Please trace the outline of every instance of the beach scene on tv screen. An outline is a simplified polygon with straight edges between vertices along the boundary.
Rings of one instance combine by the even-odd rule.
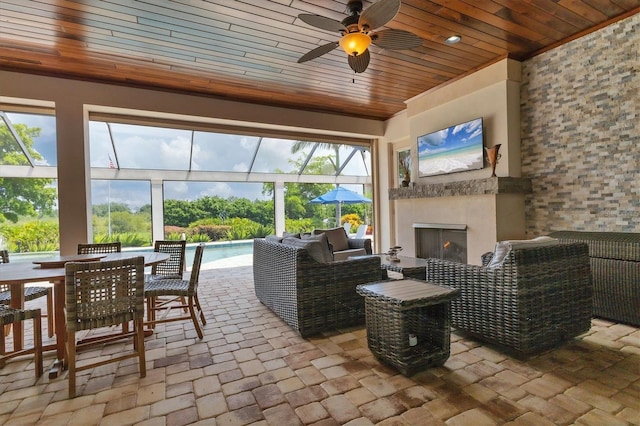
[[[420,176],[426,176],[450,173],[468,170],[479,169],[483,168],[483,151],[482,118],[477,119],[418,137],[418,167]]]

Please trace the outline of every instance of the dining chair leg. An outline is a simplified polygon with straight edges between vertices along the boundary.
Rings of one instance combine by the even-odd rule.
[[[194,307],[194,303],[193,296],[189,296],[189,302],[188,307],[192,321],[196,330],[198,336],[201,340],[203,337],[203,333],[196,315]]]
[[[0,355],[4,355],[6,353],[5,340],[4,330],[3,333],[0,339]],[[5,363],[6,363],[4,359],[0,359],[0,368],[4,367]]]
[[[34,357],[35,365],[36,377],[42,376],[43,372],[43,359],[42,340],[42,336],[41,313],[38,309],[37,312],[33,319],[34,335]]]
[[[148,327],[152,329],[155,329],[156,323],[155,325],[156,307],[156,301],[155,297],[147,297],[146,301],[147,303],[147,319]]]
[[[200,313],[200,315],[203,325],[206,325],[206,320],[198,298],[197,293],[194,297],[195,302],[198,309]]]
[[[46,297],[47,299],[47,319],[48,337],[51,338],[54,336],[55,332],[54,326],[55,322],[54,311],[55,311],[53,301],[53,289],[49,289]]]
[[[69,398],[75,398],[76,394],[76,354],[75,331],[67,331],[68,347],[67,353],[68,373],[68,386],[69,384],[68,394]]]
[[[136,333],[137,348],[136,349],[138,353],[139,363],[139,367],[140,377],[146,377],[146,362],[144,342],[144,323],[143,319],[136,319],[134,322],[134,326]]]

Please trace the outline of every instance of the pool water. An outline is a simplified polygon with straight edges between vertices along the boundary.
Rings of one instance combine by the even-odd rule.
[[[222,242],[205,243],[205,248],[202,261],[203,264],[221,259],[250,254],[253,252],[253,241],[228,241]],[[10,256],[11,262],[28,262],[40,260],[60,255],[58,252],[41,252],[37,253],[12,253]],[[196,248],[198,244],[187,244],[186,253],[186,266],[189,271],[193,263]],[[153,248],[148,247],[140,248],[126,248],[122,251],[152,252]]]
[[[231,257],[249,254],[253,254],[253,242],[237,241],[235,242],[224,242],[206,243],[203,253],[202,264]],[[197,244],[188,244],[186,250],[186,258],[185,263],[189,271],[192,265]],[[153,251],[153,249],[149,249],[149,251]],[[138,252],[142,250],[134,250]]]

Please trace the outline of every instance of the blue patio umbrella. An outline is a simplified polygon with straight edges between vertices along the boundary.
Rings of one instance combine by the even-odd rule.
[[[341,208],[342,204],[348,204],[371,203],[372,201],[368,198],[351,190],[341,187],[336,187],[336,188],[324,194],[309,201],[310,203],[323,204],[336,204],[336,224],[339,225],[341,214]]]

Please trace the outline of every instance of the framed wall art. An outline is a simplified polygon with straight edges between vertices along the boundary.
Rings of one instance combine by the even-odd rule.
[[[404,186],[409,186],[409,182],[411,181],[411,149],[406,150],[398,151],[397,155],[398,165],[397,163],[398,177],[398,181],[399,185]]]

